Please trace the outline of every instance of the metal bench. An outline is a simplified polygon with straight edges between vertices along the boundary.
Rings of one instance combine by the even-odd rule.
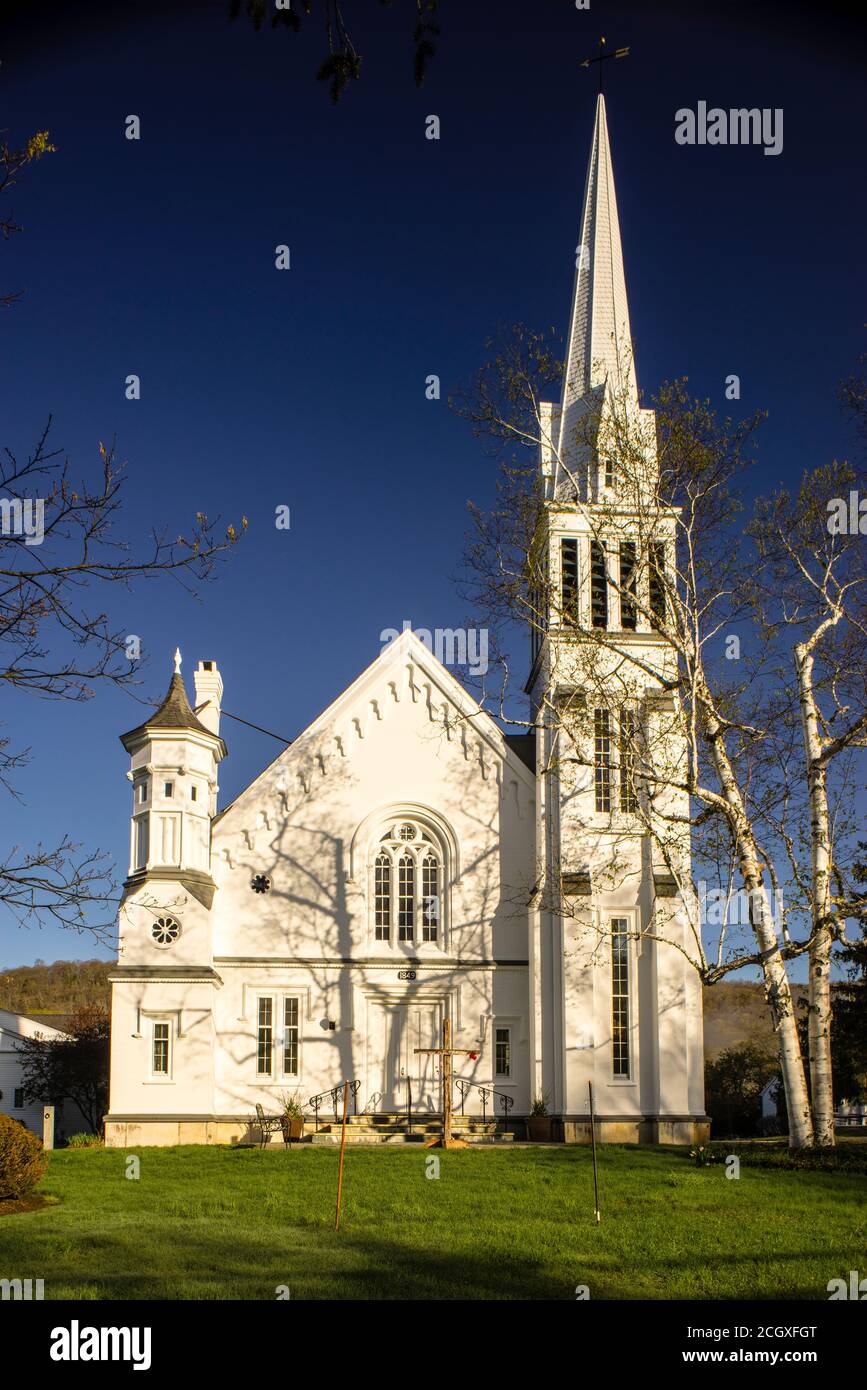
[[[282,1115],[274,1116],[266,1115],[261,1104],[257,1103],[255,1107],[256,1119],[252,1123],[260,1130],[260,1147],[264,1148],[269,1141],[272,1134],[282,1129]]]

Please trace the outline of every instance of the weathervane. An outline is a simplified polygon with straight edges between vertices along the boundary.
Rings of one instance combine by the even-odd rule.
[[[628,56],[630,52],[630,46],[617,48],[614,52],[603,52],[606,41],[605,37],[601,36],[599,42],[599,52],[596,57],[584,59],[579,66],[583,68],[590,68],[593,63],[599,63],[599,93],[602,94],[603,69],[602,64],[605,60],[622,58]]]

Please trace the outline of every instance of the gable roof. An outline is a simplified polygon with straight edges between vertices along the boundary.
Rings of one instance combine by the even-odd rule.
[[[423,643],[412,629],[405,629],[395,640],[389,643],[355,680],[247,785],[213,820],[214,825],[242,801],[252,788],[278,763],[312,751],[316,738],[344,718],[362,693],[365,686],[390,669],[401,670],[401,662],[409,663],[422,672],[456,710],[476,738],[484,742],[493,754],[535,792],[535,778],[532,761],[528,761],[526,742],[516,748],[514,740],[533,740],[533,734],[505,736],[493,716],[484,710],[430,649]]]
[[[40,1032],[45,1038],[54,1040],[67,1036],[57,1024],[49,1024],[44,1016],[40,1017],[21,1013],[20,1011],[0,1008],[0,1033],[14,1034],[20,1037],[33,1037]]]

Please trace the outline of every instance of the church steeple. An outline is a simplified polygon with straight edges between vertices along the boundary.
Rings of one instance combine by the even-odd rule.
[[[585,186],[565,368],[559,416],[558,453],[565,462],[572,456],[575,430],[591,398],[613,389],[637,407],[638,397],[632,358],[632,345],[619,221],[604,96],[598,94],[596,116]]]

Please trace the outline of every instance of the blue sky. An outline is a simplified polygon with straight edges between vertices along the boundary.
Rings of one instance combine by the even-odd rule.
[[[58,150],[26,176],[13,200],[23,233],[0,248],[0,283],[27,293],[0,321],[0,443],[26,453],[48,415],[75,472],[93,468],[98,441],[114,438],[129,465],[125,530],[142,541],[154,523],[182,531],[196,510],[250,522],[250,532],[197,603],[167,583],[110,597],[114,621],[144,642],[143,695],[160,700],[179,644],[189,682],[199,657],[219,661],[226,709],[292,738],[377,655],[382,628],[457,626],[466,614],[454,584],[467,528],[466,499],[490,499],[495,466],[444,401],[483,361],[485,337],[513,321],[565,330],[597,80],[577,66],[605,31],[611,45],[631,43],[630,59],[608,65],[607,99],[640,385],[683,374],[723,410],[725,376],[740,375],[743,412],[766,407],[761,482],[768,487],[847,447],[834,386],[863,352],[863,122],[856,34],[833,7],[713,6],[601,4],[584,13],[566,1],[441,3],[442,33],[425,88],[411,84],[411,5],[365,6],[353,29],[365,54],[363,77],[334,108],[313,76],[325,43],[318,27],[299,37],[226,22],[223,0],[184,6],[40,6],[38,29],[22,9],[3,34],[0,123],[14,144],[47,127]],[[125,870],[129,800],[120,733],[141,721],[142,707],[119,691],[99,690],[88,704],[65,705],[5,695],[2,717],[13,740],[33,745],[33,764],[18,777],[25,804],[2,803],[2,842],[74,839],[108,850]],[[784,152],[775,158],[749,147],[683,147],[674,142],[675,110],[697,104],[784,108]],[[98,955],[89,936],[3,926],[0,965]],[[280,749],[273,741],[229,722],[220,794],[225,805]],[[274,247],[291,246],[291,271],[274,270]],[[127,374],[141,375],[142,400],[124,399]],[[141,116],[141,141],[123,138],[127,114]],[[442,377],[443,400],[425,400],[428,374]],[[423,138],[428,113],[441,117],[441,140]],[[291,507],[291,530],[274,529],[276,505]]]

